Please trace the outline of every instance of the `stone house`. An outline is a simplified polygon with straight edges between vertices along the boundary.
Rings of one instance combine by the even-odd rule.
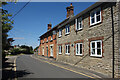
[[[120,3],[118,2],[98,2],[94,4],[86,9],[75,16],[73,15],[74,13],[74,7],[71,5],[65,9],[67,9],[67,18],[62,22],[53,28],[56,32],[55,41],[56,42],[55,44],[56,46],[54,47],[55,51],[55,57],[57,61],[65,62],[71,64],[76,65],[80,67],[88,69],[99,72],[100,73],[106,74],[111,77],[113,76],[113,72],[114,73],[116,78],[120,77],[120,51],[119,53],[120,45],[120,29],[119,20],[120,18],[118,18],[120,14],[119,15],[120,9]],[[42,39],[40,36],[41,40],[40,46],[42,46]],[[52,32],[52,31],[53,30],[49,31]]]

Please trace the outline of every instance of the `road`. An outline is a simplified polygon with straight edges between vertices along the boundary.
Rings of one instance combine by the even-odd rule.
[[[89,78],[89,77],[75,73],[75,72],[68,70],[55,66],[51,64],[49,64],[40,60],[38,60],[34,58],[33,58],[29,55],[23,55],[18,57],[17,56],[16,63],[16,67],[17,65],[16,70],[16,74],[17,78]]]

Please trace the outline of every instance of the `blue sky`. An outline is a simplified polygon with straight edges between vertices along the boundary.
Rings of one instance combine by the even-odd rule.
[[[30,2],[20,13],[13,18],[14,21],[13,28],[8,34],[10,38],[11,37],[15,39],[15,42],[14,40],[13,45],[24,45],[33,46],[33,48],[34,48],[39,45],[39,41],[38,40],[39,36],[46,32],[47,30],[47,24],[50,23],[52,24],[52,28],[53,27],[65,19],[66,19],[66,7],[70,6],[70,2]],[[74,15],[76,15],[93,4],[96,2],[72,2],[72,3],[74,7]],[[16,4],[14,3],[8,3],[8,5],[2,7],[8,10],[9,12],[10,13],[14,15],[14,14],[26,4],[26,2],[17,2]]]

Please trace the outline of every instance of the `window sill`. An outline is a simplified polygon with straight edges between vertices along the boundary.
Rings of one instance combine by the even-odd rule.
[[[53,40],[50,40],[51,43]]]
[[[63,37],[61,36],[57,37],[59,38]]]
[[[65,55],[70,55],[70,53],[65,53]]]
[[[59,55],[62,55],[62,53],[59,53]]]
[[[74,30],[77,32],[83,30],[82,28],[80,29]]]
[[[83,56],[83,54],[76,54],[76,56]]]
[[[90,57],[102,58],[102,55],[90,55]]]
[[[69,33],[65,33],[65,36],[70,34],[70,31]]]
[[[90,24],[90,27],[93,26],[103,23],[100,21],[92,24]]]

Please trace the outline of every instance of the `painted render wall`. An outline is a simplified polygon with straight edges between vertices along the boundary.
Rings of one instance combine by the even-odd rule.
[[[75,32],[75,21],[72,21],[70,24],[70,33],[69,35],[65,35],[65,28],[62,29],[62,37],[60,38],[56,37],[57,39],[57,61],[66,62],[66,63],[75,64],[79,66],[80,67],[88,69],[99,72],[105,74],[106,74],[111,77],[112,77],[112,27],[111,10],[111,4],[115,5],[113,6],[114,30],[114,37],[115,59],[115,77],[120,77],[118,74],[119,73],[118,68],[119,50],[118,41],[119,43],[118,30],[118,3],[105,3],[99,7],[103,8],[102,9],[102,22],[99,24],[92,26],[90,26],[89,20],[90,12],[86,13],[87,14],[82,15],[83,25],[83,29],[79,31]],[[98,40],[96,39],[102,40],[103,52],[103,56],[101,58],[95,57],[91,57],[90,54],[90,41],[93,40]],[[82,42],[83,44],[83,56],[76,56],[75,53],[75,45],[76,41],[78,42]],[[70,43],[70,55],[66,55],[65,52],[65,45],[66,43]],[[62,53],[60,56],[58,53],[58,46],[61,45],[62,45]],[[58,33],[57,31],[57,35],[59,35]]]

